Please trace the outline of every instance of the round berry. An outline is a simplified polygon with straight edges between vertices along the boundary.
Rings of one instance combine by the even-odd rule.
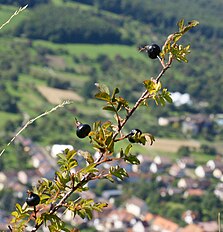
[[[159,55],[161,51],[160,47],[158,46],[160,45],[154,44],[153,44],[149,46],[148,45],[147,50],[148,56],[152,59],[156,59]]]
[[[26,203],[30,206],[35,206],[39,204],[40,200],[40,199],[39,195],[36,194],[32,192],[28,192],[28,197],[26,199]]]
[[[83,138],[87,137],[91,130],[91,127],[87,124],[79,124],[77,127],[76,134],[79,138]]]

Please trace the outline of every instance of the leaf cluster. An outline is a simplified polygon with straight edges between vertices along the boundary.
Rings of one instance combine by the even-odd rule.
[[[178,22],[179,31],[172,34],[168,37],[162,49],[160,56],[164,59],[165,55],[170,53],[171,54],[170,58],[176,59],[176,60],[181,62],[182,61],[187,63],[188,61],[186,57],[187,54],[190,53],[190,45],[184,46],[180,44],[177,44],[177,42],[181,39],[183,35],[191,29],[199,24],[199,22],[194,20],[190,22],[186,25],[185,26],[184,21],[183,19]]]

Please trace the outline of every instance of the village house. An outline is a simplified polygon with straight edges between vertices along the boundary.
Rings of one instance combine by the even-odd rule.
[[[206,165],[200,165],[195,168],[195,172],[196,176],[200,178],[211,177],[212,175],[212,170]]]
[[[223,183],[218,183],[215,188],[214,193],[222,202],[223,200]]]
[[[140,165],[132,165],[132,168],[133,172],[143,173],[147,173],[149,172],[149,168],[151,164],[153,161],[153,160],[150,156],[146,155],[142,155],[140,153],[137,157],[140,162]]]
[[[182,178],[178,181],[177,186],[180,188],[185,189],[198,188],[199,184],[198,181],[191,178]]]
[[[211,119],[209,115],[201,114],[196,114],[192,115],[192,114],[188,116],[187,116],[183,122],[182,123],[182,132],[185,134],[189,134],[196,135],[199,133],[204,129],[208,131],[211,131],[213,126],[213,119]]]
[[[185,156],[177,160],[177,164],[178,164],[180,168],[184,169],[185,168],[194,168],[196,167],[195,162],[193,158],[189,156]]]
[[[136,216],[136,217],[140,217],[149,210],[148,209],[146,202],[141,199],[136,197],[134,197],[130,198],[130,199],[126,201],[125,207],[127,211],[128,212]]]
[[[172,162],[171,162],[170,158],[164,156],[160,156],[158,155],[154,157],[153,161],[150,166],[149,170],[151,171],[149,172],[156,173],[160,173],[164,172],[167,168],[171,166]]]
[[[216,178],[221,180],[222,182],[223,180],[223,162],[220,160],[209,160],[206,164],[206,166],[210,168],[213,172],[213,176]]]
[[[133,226],[137,221],[134,215],[128,212],[127,210],[123,209],[115,209],[108,214],[103,224],[103,227],[101,224],[101,230],[102,228],[104,229],[99,231],[107,232],[111,232],[115,231],[119,232],[123,232],[127,231],[127,228],[132,228]],[[99,229],[99,227],[96,227],[96,229]]]
[[[197,213],[193,212],[195,211],[190,210],[186,210],[182,215],[182,219],[188,224],[193,224],[195,221],[197,217]]]
[[[175,163],[170,167],[169,172],[169,174],[172,176],[180,178],[184,176],[185,176],[185,172],[184,168],[182,168],[176,163]]]

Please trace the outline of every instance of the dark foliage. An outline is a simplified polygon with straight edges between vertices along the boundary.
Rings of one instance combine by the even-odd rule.
[[[37,5],[45,3],[44,4],[51,2],[49,1],[51,0],[0,0],[0,4],[10,5],[14,5],[22,7],[28,4],[29,7],[33,7]]]
[[[82,11],[76,7],[76,9],[67,7],[59,7],[52,5],[43,5],[33,10],[31,17],[23,22],[15,29],[14,34],[17,36],[22,35],[32,39],[40,39],[47,40],[58,43],[93,43],[97,44],[102,43],[125,43],[127,42],[122,40],[121,35],[118,28],[108,19],[103,18],[96,15],[89,11]],[[58,17],[58,15],[62,15],[62,17]]]

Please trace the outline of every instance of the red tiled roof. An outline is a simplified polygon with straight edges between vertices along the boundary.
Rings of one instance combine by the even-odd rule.
[[[152,227],[156,227],[156,226],[163,230],[171,232],[175,232],[179,227],[179,225],[167,219],[160,216],[156,216],[152,224]]]
[[[205,232],[200,226],[193,224],[191,224],[185,227],[181,230],[179,231],[182,232]]]
[[[200,189],[188,189],[187,192],[188,195],[191,196],[202,196],[204,193],[204,191]]]

